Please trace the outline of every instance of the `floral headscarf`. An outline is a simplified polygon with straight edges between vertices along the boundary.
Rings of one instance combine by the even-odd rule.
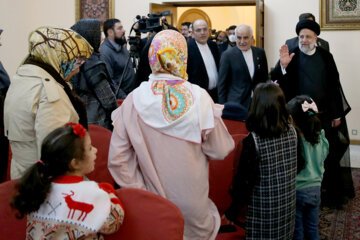
[[[201,143],[201,131],[205,129],[209,129],[214,127],[214,117],[212,107],[212,102],[207,94],[204,94],[205,90],[188,82],[186,70],[187,66],[187,46],[185,38],[178,32],[171,30],[165,30],[158,33],[153,39],[148,53],[150,66],[152,70],[149,80],[142,83],[138,88],[133,91],[133,104],[140,117],[146,124],[159,131],[167,135],[195,143]]]
[[[149,49],[148,58],[149,56],[149,63],[153,73],[167,73],[181,78],[187,81],[187,75],[186,71],[187,67],[187,44],[185,39],[179,32],[172,30],[166,30],[158,33],[154,38]]]
[[[40,27],[31,33],[29,37],[29,52],[31,57],[35,60],[49,65],[55,69],[64,80],[70,74],[74,66],[76,60],[86,60],[93,54],[93,49],[87,41],[77,33],[69,29],[50,27]]]

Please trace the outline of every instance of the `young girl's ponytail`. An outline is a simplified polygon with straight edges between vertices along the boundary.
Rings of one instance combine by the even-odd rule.
[[[301,95],[294,98],[288,102],[288,109],[296,126],[304,136],[305,140],[309,142],[313,145],[319,143],[319,137],[322,129],[321,122],[318,116],[318,110],[316,105],[314,101],[309,97],[305,95]]]
[[[18,210],[17,218],[23,218],[25,214],[34,211],[38,210],[40,206],[44,201],[48,193],[49,193],[52,179],[47,174],[46,167],[44,163],[40,160],[31,167],[19,181],[17,184],[17,186],[19,193],[16,197],[13,198],[11,205]]]
[[[38,160],[25,174],[19,181],[17,184],[18,194],[13,198],[11,203],[12,207],[18,210],[18,218],[23,218],[25,214],[38,210],[40,206],[45,200],[47,195],[50,191],[51,183],[54,179],[71,171],[70,166],[71,159],[84,159],[84,137],[87,131],[79,124],[71,124],[56,129],[52,132],[44,139],[41,150],[41,160]]]

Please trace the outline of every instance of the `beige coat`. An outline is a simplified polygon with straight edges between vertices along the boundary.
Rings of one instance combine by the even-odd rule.
[[[26,170],[40,158],[42,141],[52,130],[63,125],[68,122],[79,122],[79,117],[63,88],[53,77],[40,67],[30,64],[26,64],[19,67],[11,82],[9,89],[6,96],[4,108],[4,120],[5,134],[8,138],[12,149],[11,174],[11,179],[20,178]]]
[[[208,173],[208,157],[212,159],[223,159],[234,149],[234,142],[221,119],[222,106],[213,103],[215,122],[215,128],[202,131],[202,143],[198,144],[168,136],[146,125],[140,118],[133,104],[133,97],[132,92],[119,108],[113,112],[112,116],[114,128],[109,151],[109,169],[116,182],[122,187],[141,188],[160,195],[170,200],[180,208],[185,220],[184,240],[204,240],[215,239],[220,225],[220,217],[215,205],[208,197],[209,188]],[[209,102],[211,98],[205,92]]]

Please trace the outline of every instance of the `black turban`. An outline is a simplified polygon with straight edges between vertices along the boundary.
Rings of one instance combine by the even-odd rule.
[[[314,21],[305,19],[298,22],[296,26],[296,32],[298,36],[299,34],[299,32],[304,28],[312,30],[316,35],[320,35],[320,28],[319,24]]]

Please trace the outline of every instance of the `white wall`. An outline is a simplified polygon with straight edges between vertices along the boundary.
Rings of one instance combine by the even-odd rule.
[[[4,29],[2,36],[2,41],[3,45],[0,49],[0,59],[11,77],[14,74],[16,69],[27,53],[27,38],[31,30],[42,25],[52,25],[64,27],[69,27],[75,22],[75,0],[0,0],[0,28]],[[360,133],[360,102],[358,96],[358,92],[360,88],[360,63],[359,59],[360,51],[360,30],[355,31],[323,31],[320,36],[328,41],[339,71],[343,88],[352,109],[347,118],[348,122],[349,130],[355,129]],[[298,20],[298,14],[305,12],[312,12],[319,21],[319,8],[320,0],[265,0],[265,49],[268,57],[269,67],[273,67],[278,59],[278,48],[289,38],[295,36],[295,27]],[[150,3],[161,3],[161,0],[115,0],[115,17],[120,19],[128,33],[136,15],[146,15],[149,11],[149,7]],[[360,135],[350,136],[353,139],[360,140]],[[180,0],[166,0],[166,2],[177,2]],[[182,2],[194,1],[192,0],[186,0]]]
[[[28,44],[27,40],[31,31],[40,26],[46,25],[55,26],[66,27],[68,28],[74,24],[75,20],[75,4],[74,0],[30,0],[0,0],[0,27],[5,31],[2,33],[1,40],[3,46],[0,47],[0,59],[11,78],[11,76],[15,73],[17,68],[28,53]]]

